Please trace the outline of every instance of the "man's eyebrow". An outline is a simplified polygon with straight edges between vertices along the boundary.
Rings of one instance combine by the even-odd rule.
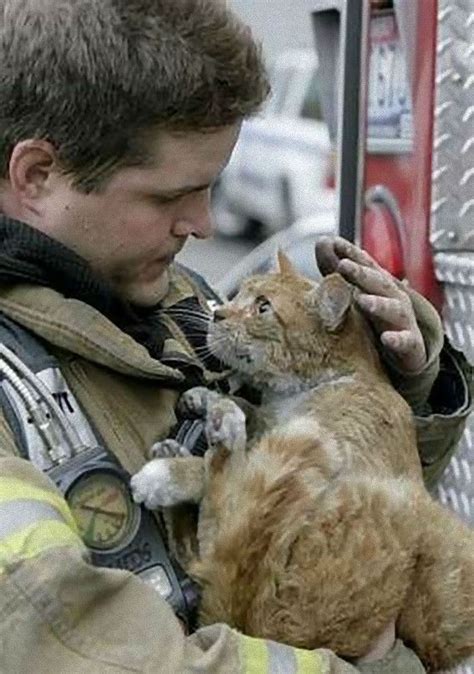
[[[184,186],[180,188],[173,190],[155,190],[154,195],[159,198],[169,199],[173,199],[181,197],[195,192],[199,192],[208,189],[212,186],[210,182],[198,185],[194,185]]]

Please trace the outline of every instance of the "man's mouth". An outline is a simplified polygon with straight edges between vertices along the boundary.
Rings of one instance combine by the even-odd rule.
[[[158,255],[154,258],[136,265],[133,276],[134,280],[141,282],[152,282],[162,275],[167,268],[173,263],[175,258],[180,251],[178,250],[164,254]]]
[[[168,255],[156,259],[142,266],[139,270],[137,275],[139,279],[146,282],[155,280],[157,277],[161,276],[167,267],[172,263],[174,259],[174,255]]]

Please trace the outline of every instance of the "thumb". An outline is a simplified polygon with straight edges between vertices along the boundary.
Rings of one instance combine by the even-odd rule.
[[[335,251],[335,237],[324,236],[317,241],[315,247],[315,255],[318,268],[322,275],[324,276],[337,271],[338,266],[340,259]]]

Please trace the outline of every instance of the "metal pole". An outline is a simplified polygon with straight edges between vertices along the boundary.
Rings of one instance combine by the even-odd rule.
[[[342,96],[339,107],[338,163],[339,213],[339,234],[349,240],[354,241],[359,227],[362,210],[362,196],[364,176],[364,166],[366,135],[366,111],[368,36],[370,12],[369,0],[345,0],[341,19],[342,29],[341,37],[342,49],[341,85]]]

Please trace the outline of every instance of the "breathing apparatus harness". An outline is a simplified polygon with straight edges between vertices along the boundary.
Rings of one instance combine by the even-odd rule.
[[[134,503],[129,487],[130,476],[103,443],[84,415],[62,375],[57,361],[47,350],[43,342],[29,331],[3,315],[0,315],[0,405],[15,436],[23,458],[28,459],[49,476],[62,492],[71,510],[81,535],[90,552],[90,560],[97,566],[126,569],[136,574],[170,603],[175,612],[190,630],[194,628],[198,598],[197,588],[168,552],[163,522],[157,515]],[[192,435],[198,436],[194,425]]]

